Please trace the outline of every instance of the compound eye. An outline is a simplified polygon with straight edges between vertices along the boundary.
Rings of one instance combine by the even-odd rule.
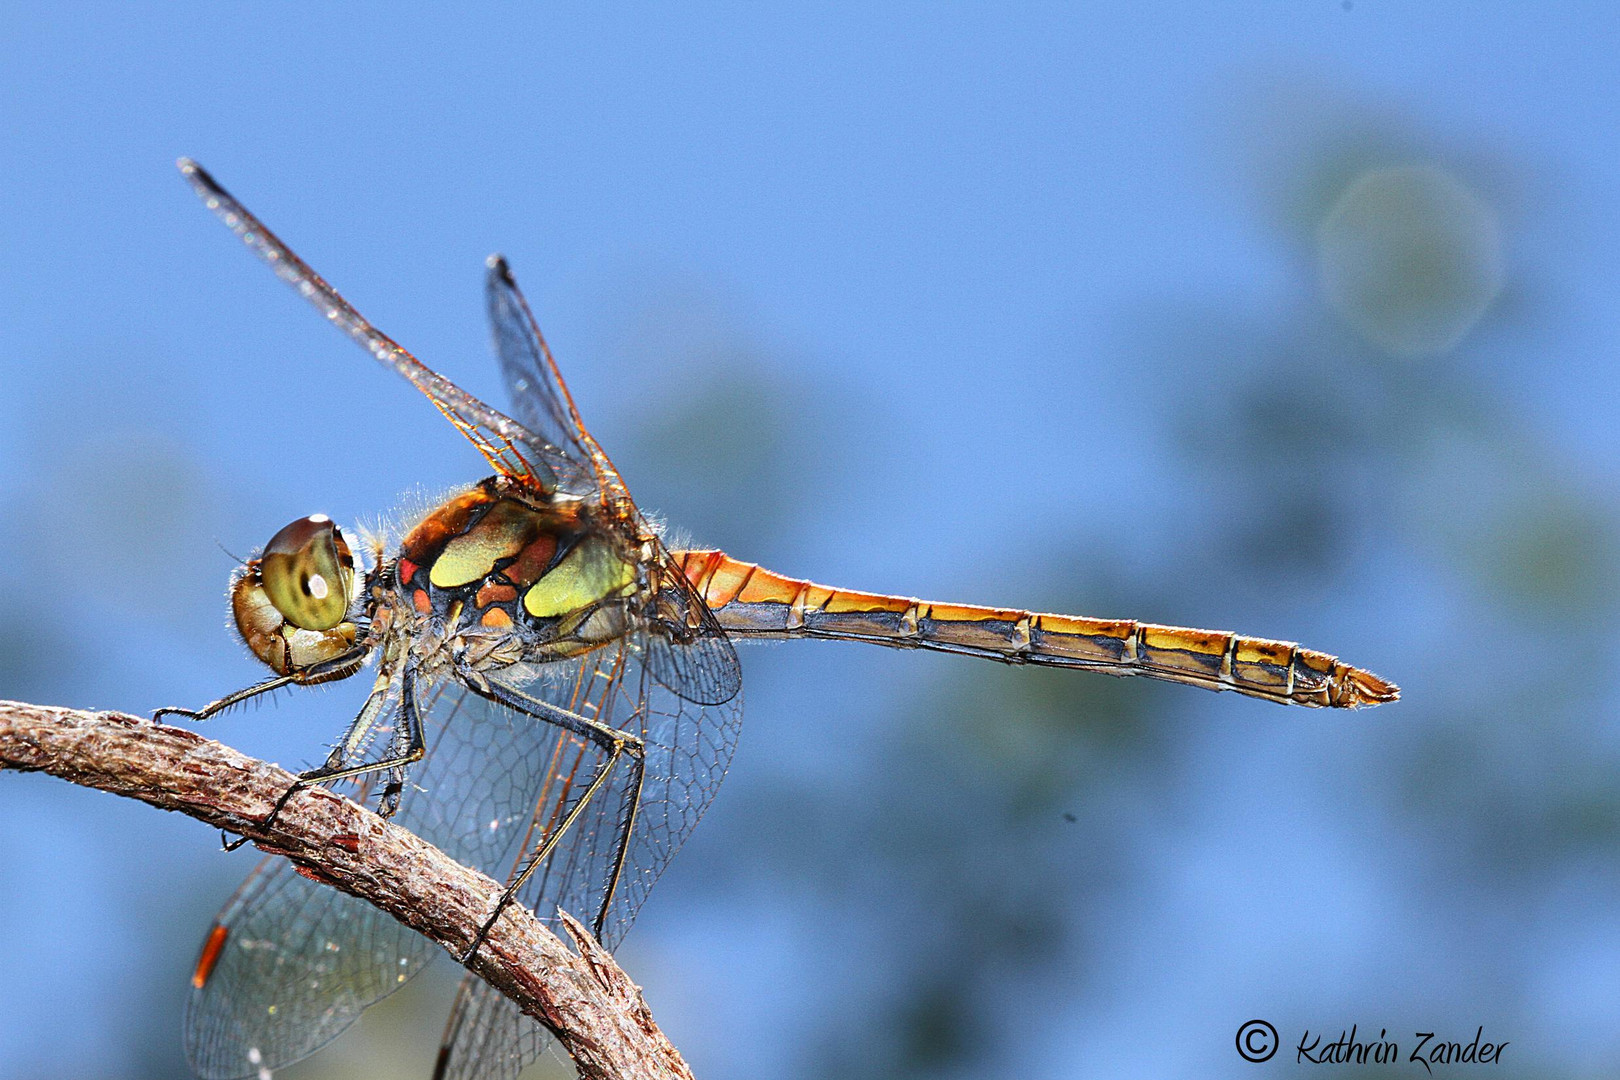
[[[266,546],[259,567],[265,594],[284,618],[295,627],[315,631],[328,630],[345,620],[352,598],[354,567],[353,556],[338,527],[325,515],[315,515],[292,522],[277,533]]]

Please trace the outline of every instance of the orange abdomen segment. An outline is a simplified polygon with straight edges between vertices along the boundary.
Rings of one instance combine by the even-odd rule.
[[[931,603],[911,598],[836,589],[781,575],[715,551],[680,551],[673,556],[728,631],[735,636],[835,638],[966,653],[1007,662],[1075,667],[1118,675],[1141,675],[1306,706],[1354,707],[1396,700],[1399,688],[1371,673],[1339,662],[1335,657],[1290,643],[1245,637],[1225,632],[975,606]]]

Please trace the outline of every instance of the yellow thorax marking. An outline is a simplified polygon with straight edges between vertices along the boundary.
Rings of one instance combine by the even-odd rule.
[[[561,562],[524,594],[524,609],[535,618],[556,617],[574,612],[631,588],[634,583],[634,565],[618,557],[609,544],[599,539],[589,538],[580,542]]]
[[[433,563],[430,573],[430,582],[438,588],[454,588],[482,579],[492,572],[496,561],[517,554],[538,533],[539,519],[534,510],[515,501],[503,500],[498,502],[467,532],[451,540]]]

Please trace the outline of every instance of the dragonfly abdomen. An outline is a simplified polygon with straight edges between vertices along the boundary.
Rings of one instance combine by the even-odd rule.
[[[1334,656],[1289,643],[1197,629],[967,605],[933,603],[913,598],[842,590],[780,575],[715,551],[685,551],[674,556],[729,633],[739,636],[832,638],[963,653],[1010,663],[1073,667],[1122,676],[1140,675],[1305,706],[1350,707],[1395,700],[1399,689],[1378,676],[1339,662]]]

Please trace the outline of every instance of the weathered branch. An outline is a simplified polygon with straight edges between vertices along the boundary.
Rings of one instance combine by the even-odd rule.
[[[292,797],[269,829],[260,824],[295,778],[277,766],[254,759],[190,731],[115,713],[95,713],[0,701],[0,768],[37,771],[172,810],[246,837],[263,849],[286,856],[310,874],[371,903],[460,956],[468,948],[502,889],[495,881],[452,860],[436,848],[347,799],[315,787]],[[508,905],[469,967],[553,1032],[586,1080],[692,1080],[686,1064],[657,1028],[638,988],[584,928],[565,916],[577,955],[520,905]]]

